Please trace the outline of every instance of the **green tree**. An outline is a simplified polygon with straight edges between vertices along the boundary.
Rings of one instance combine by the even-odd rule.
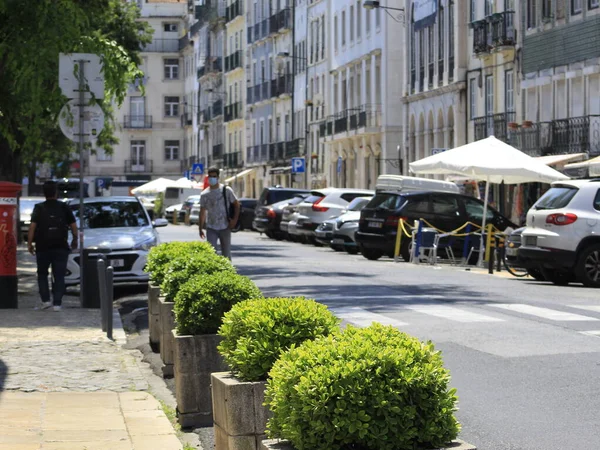
[[[99,102],[105,113],[107,125],[99,137],[98,145],[110,152],[115,143],[113,118],[111,105],[123,103],[130,83],[143,76],[138,67],[140,63],[139,51],[140,46],[151,41],[152,30],[147,23],[139,20],[139,10],[135,4],[118,0],[0,0],[0,179],[19,181],[27,166],[32,167],[37,162],[67,162],[75,149],[73,143],[65,138],[58,127],[57,120],[60,110],[67,100],[58,87],[58,71],[59,53],[93,53],[101,55],[105,82],[105,98]]]

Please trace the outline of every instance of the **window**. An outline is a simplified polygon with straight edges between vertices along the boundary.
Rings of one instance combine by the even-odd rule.
[[[163,27],[164,32],[178,32],[178,24],[176,23],[165,23],[164,22]]]
[[[493,75],[488,75],[485,79],[485,97],[486,95],[485,104],[485,112],[487,116],[492,115],[494,111],[494,82]]]
[[[454,47],[454,1],[450,0],[448,7],[448,18],[449,16],[448,23],[448,52],[449,58],[453,58],[455,50]],[[452,76],[452,66],[449,75]]]
[[[470,119],[475,119],[477,111],[476,105],[477,107],[477,99],[476,95],[477,91],[477,81],[475,78],[471,78],[469,85],[469,102],[470,108],[469,112],[470,116]]]
[[[420,198],[418,197],[411,197],[408,202],[402,209],[402,214],[410,217],[408,218],[418,217],[422,217],[422,214],[429,214],[430,210],[430,199],[428,195]]]
[[[145,164],[145,140],[132,140],[130,145],[130,149],[131,161],[132,170],[138,169]]]
[[[432,205],[432,210],[433,214],[439,215],[452,216],[459,216],[459,207],[457,198],[448,196],[437,195],[431,197]]]
[[[175,117],[179,115],[179,97],[175,96],[171,97],[165,97],[165,102],[164,115],[167,117]]]
[[[346,41],[346,12],[342,10],[341,19],[341,45],[345,47]]]
[[[357,40],[360,40],[361,36],[361,29],[362,13],[362,9],[361,5],[359,1],[357,1],[356,8],[357,15],[356,28],[356,34]]]
[[[513,70],[506,70],[505,73],[505,112],[515,112],[514,99],[514,77]]]
[[[595,9],[600,7],[600,0],[588,0],[588,9]]]
[[[112,155],[107,153],[106,152],[105,150],[101,148],[97,148],[96,151],[96,160],[99,161],[112,161]]]
[[[354,40],[354,7],[352,4],[350,7],[349,27],[349,37],[351,44]]]
[[[486,17],[492,14],[493,12],[493,0],[485,0],[485,15]]]
[[[545,19],[550,19],[553,17],[552,4],[552,0],[542,0],[542,18]]]
[[[470,22],[474,22],[476,19],[476,1],[474,0],[470,0]]]
[[[443,60],[445,55],[444,54],[444,10],[443,6],[440,6],[438,26],[438,59]],[[439,72],[439,77],[440,81],[443,77],[443,74]]]
[[[431,27],[428,27],[428,61],[429,63],[433,63],[434,59],[434,31],[433,26],[429,26]],[[433,79],[428,81],[433,82]]]
[[[483,203],[476,200],[466,198],[468,199],[464,199],[465,204],[465,208],[467,215],[467,220],[473,222],[478,223],[482,223],[484,206]],[[494,212],[488,208],[486,214],[486,222],[491,222],[494,218]]]
[[[537,210],[541,210],[558,209],[566,207],[570,202],[578,191],[578,189],[573,187],[552,187],[535,203],[534,208]]]
[[[582,11],[582,6],[583,0],[571,0],[571,14],[574,15],[580,14]]]
[[[594,209],[599,210],[600,210],[600,189],[599,189],[595,197],[594,202]]]
[[[370,9],[367,9],[365,12],[365,26],[367,37],[370,33],[371,23],[371,16]]]
[[[165,160],[170,161],[178,160],[179,158],[179,150],[180,144],[178,140],[166,140],[165,143]]]
[[[146,212],[139,202],[135,201],[121,201],[118,200],[110,202],[100,202],[86,203],[84,207],[84,211],[83,229],[109,228],[124,227],[143,227],[149,225]],[[79,207],[71,207],[76,218],[79,219]]]
[[[529,29],[534,28],[537,26],[537,19],[536,14],[537,16],[536,6],[537,0],[527,0],[527,26]]]
[[[338,18],[336,15],[334,18],[334,48],[337,53],[338,49],[338,41],[339,37],[338,32]]]
[[[381,8],[376,8],[375,12],[376,20],[376,27],[378,30],[381,26]]]
[[[176,59],[164,59],[164,78],[173,80],[179,78],[179,60],[175,58]]]

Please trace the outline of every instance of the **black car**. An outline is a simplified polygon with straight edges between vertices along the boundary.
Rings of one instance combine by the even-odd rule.
[[[296,194],[308,194],[310,191],[303,189],[286,188],[276,187],[269,187],[263,189],[257,205],[255,211],[254,219],[252,224],[254,229],[265,234],[269,237],[283,238],[283,235],[280,230],[280,224],[282,216],[282,210]]]
[[[236,226],[234,231],[238,231],[248,229],[248,230],[253,229],[253,221],[256,207],[258,202],[256,199],[246,198],[239,198],[240,208],[240,215]]]
[[[479,199],[455,193],[426,191],[419,192],[378,192],[362,211],[358,230],[356,234],[356,240],[361,252],[365,258],[375,260],[384,255],[393,256],[394,252],[399,220],[403,219],[407,224],[412,224],[415,220],[424,219],[432,226],[440,230],[448,232],[459,228],[468,222],[481,225],[483,217],[484,203]],[[488,206],[486,222],[494,225],[497,229],[504,231],[507,227],[518,228],[515,224]],[[410,260],[410,253],[409,246],[411,239],[407,237],[402,239],[400,253],[405,261]],[[463,254],[464,238],[460,237],[452,238],[451,246],[456,254]],[[472,244],[476,238],[472,238]]]

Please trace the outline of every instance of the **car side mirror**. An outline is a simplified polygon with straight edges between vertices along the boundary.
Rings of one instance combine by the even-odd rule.
[[[166,227],[169,223],[166,219],[162,218],[157,218],[152,222],[152,226],[155,228],[162,227]]]

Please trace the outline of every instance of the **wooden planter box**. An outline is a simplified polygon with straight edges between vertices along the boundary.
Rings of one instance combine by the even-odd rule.
[[[159,305],[160,287],[149,283],[148,286],[148,311],[149,333],[149,342],[153,352],[158,353],[160,346],[160,337],[159,314]]]
[[[212,394],[215,441],[215,450],[260,450],[262,441],[266,438],[265,432],[267,421],[271,414],[267,407],[263,405],[266,385],[266,381],[254,382],[244,382],[239,380],[229,372],[212,373]]]
[[[262,441],[261,445],[260,450],[295,450],[293,446],[287,441],[283,440],[273,439],[275,440],[266,440]],[[474,446],[466,443],[460,440],[456,440],[449,445],[440,449],[434,449],[437,450],[476,450],[478,449]]]
[[[216,335],[180,336],[173,329],[174,353],[174,371],[178,421],[182,428],[204,427],[213,425],[211,386],[211,373],[227,371],[227,367],[222,357],[217,351],[217,347],[222,338]]]
[[[164,297],[160,297],[159,300],[160,346],[160,355],[163,362],[162,370],[164,378],[173,378],[173,336],[172,331],[175,327],[174,302],[167,301]]]

